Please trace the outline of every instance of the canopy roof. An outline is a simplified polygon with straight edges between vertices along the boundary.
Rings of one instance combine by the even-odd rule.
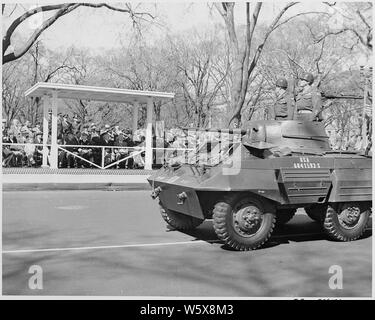
[[[155,100],[166,100],[175,98],[173,93],[150,91],[133,90],[114,88],[100,87],[64,84],[39,82],[25,92],[25,97],[41,97],[45,95],[51,96],[53,92],[57,92],[57,97],[65,99],[78,99],[102,101],[126,103],[126,102],[131,103],[137,102],[142,103],[147,103],[149,97]]]

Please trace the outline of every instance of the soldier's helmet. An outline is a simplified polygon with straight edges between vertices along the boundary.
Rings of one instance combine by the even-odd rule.
[[[287,80],[284,78],[279,78],[276,82],[276,87],[281,87],[279,88],[287,89],[288,85]]]
[[[306,72],[305,74],[304,72],[300,78],[301,79],[306,81],[311,85],[314,81],[314,76],[310,73]]]

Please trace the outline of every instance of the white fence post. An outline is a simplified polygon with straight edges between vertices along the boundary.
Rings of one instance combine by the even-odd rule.
[[[139,103],[140,102],[136,101],[133,106],[133,123],[132,132],[134,136],[135,132],[138,128],[138,121],[139,107]]]
[[[145,169],[147,170],[151,170],[152,168],[152,161],[153,157],[152,146],[152,128],[153,108],[153,100],[150,96],[147,101],[147,116],[146,127],[145,148]]]
[[[102,154],[101,165],[101,169],[104,169],[105,165],[105,148],[103,147],[101,147],[102,151],[101,156]]]
[[[51,134],[52,132],[51,139],[51,155],[50,159],[51,163],[50,164],[51,169],[57,169],[58,167],[58,154],[57,133],[57,118],[58,100],[57,91],[52,92],[52,127]]]
[[[43,108],[43,148],[42,167],[47,169],[48,165],[48,149],[47,145],[48,141],[48,114],[48,108],[49,100],[48,98],[45,94],[42,98]]]

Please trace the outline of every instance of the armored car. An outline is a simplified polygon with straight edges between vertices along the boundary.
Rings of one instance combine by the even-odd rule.
[[[251,250],[262,246],[270,237],[276,225],[287,223],[293,216],[298,208],[303,208],[307,215],[320,224],[330,238],[341,241],[357,240],[364,233],[371,214],[372,202],[372,160],[369,155],[356,152],[331,150],[326,132],[321,122],[306,122],[293,120],[281,121],[251,121],[241,130],[234,131],[222,130],[215,133],[216,141],[199,141],[190,152],[171,163],[165,165],[148,179],[153,188],[152,197],[158,199],[162,216],[167,223],[176,229],[183,230],[195,228],[206,219],[213,219],[213,227],[219,239],[236,250]]]

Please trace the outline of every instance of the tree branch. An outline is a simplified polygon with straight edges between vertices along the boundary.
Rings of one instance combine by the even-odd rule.
[[[248,79],[253,71],[259,59],[262,52],[264,46],[268,38],[275,28],[277,24],[286,11],[290,8],[299,2],[290,2],[284,6],[284,7],[275,18],[270,25],[267,30],[263,40],[261,44],[257,48],[254,55],[249,67],[248,67],[247,71],[245,70],[244,74],[246,74],[246,78],[244,77],[242,78]],[[243,103],[238,103],[236,104],[233,114],[229,122],[229,126],[233,120],[240,118],[243,105]],[[242,97],[242,102],[243,102],[245,98],[243,94],[247,89],[247,85],[243,85],[245,83],[242,83],[241,88]],[[255,8],[260,10],[260,6]],[[246,84],[249,82],[246,80]]]
[[[369,24],[365,19],[361,12],[358,10],[356,10],[356,12],[360,18],[366,26],[371,32],[372,28]]]
[[[262,43],[259,45],[254,56],[249,68],[248,73],[249,77],[255,67],[261,54],[263,48],[267,40],[270,35],[276,28],[277,24],[285,12],[291,7],[297,4],[299,2],[291,2],[286,5],[279,13],[275,18],[271,24],[266,32],[265,36]]]
[[[317,44],[318,43],[322,41],[329,36],[334,35],[338,35],[348,31],[353,33],[363,45],[371,50],[372,50],[371,36],[369,39],[369,37],[365,40],[355,29],[347,27],[335,32],[331,31],[328,32],[319,38],[314,40]]]
[[[250,22],[248,21],[249,30],[248,35],[248,40],[247,38],[248,44],[249,46],[253,37],[254,32],[260,12],[262,6],[262,2],[259,2],[257,3],[252,16],[253,18]]]
[[[29,10],[13,21],[12,23],[7,30],[5,35],[3,39],[3,56],[10,44],[11,37],[16,29],[21,24],[28,18],[34,15],[43,11],[60,10],[64,10],[68,8],[71,4],[62,4],[58,5],[53,5],[43,6]]]
[[[281,22],[275,26],[274,30],[278,28],[282,25],[287,23],[293,19],[300,16],[312,14],[322,14],[329,15],[328,13],[324,12],[314,11],[310,11],[312,12],[306,12],[297,14]]]
[[[49,73],[44,80],[44,82],[48,82],[59,70],[64,69],[68,69],[77,71],[79,70],[75,67],[73,67],[66,65],[62,65],[58,67]]]
[[[131,17],[133,21],[133,24],[136,23],[136,19],[144,15],[148,15],[152,19],[156,18],[148,12],[133,12],[129,4],[126,4],[126,9],[117,7],[104,3],[67,3],[69,4],[51,5],[43,6],[29,10],[13,21],[13,22],[7,30],[3,40],[3,64],[17,59],[26,53],[44,30],[48,28],[62,16],[82,6],[96,8],[104,7],[111,10],[121,12],[128,13]],[[51,17],[43,22],[42,26],[36,30],[28,40],[22,49],[17,52],[13,52],[6,55],[5,54],[11,43],[11,38],[15,30],[28,18],[38,13],[46,11],[52,11],[55,10],[59,10]]]
[[[17,52],[13,52],[4,56],[3,57],[3,64],[17,59],[25,54],[39,37],[41,33],[53,24],[62,16],[72,11],[77,8],[80,4],[77,4],[73,6],[68,5],[64,5],[61,9],[43,23],[42,26],[35,31],[28,40],[23,48],[22,48]],[[3,55],[5,52],[3,47],[3,49]],[[9,40],[5,40],[3,41],[7,41]]]

